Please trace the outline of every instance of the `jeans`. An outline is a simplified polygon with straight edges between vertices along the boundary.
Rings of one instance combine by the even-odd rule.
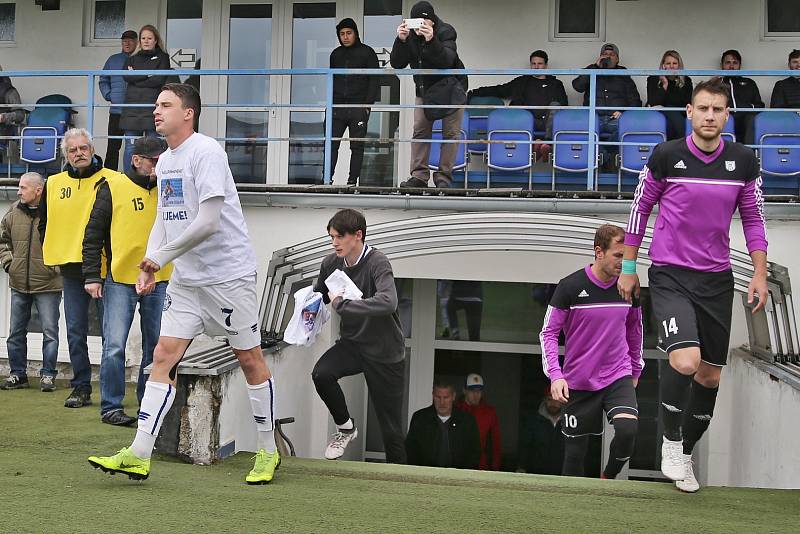
[[[156,130],[125,130],[124,132],[125,140],[123,168],[125,173],[131,170],[132,164],[133,146],[136,138],[143,136],[150,137],[158,137]]]
[[[107,141],[107,148],[105,162],[105,167],[112,170],[118,170],[119,154],[122,144],[122,139],[109,139]],[[108,136],[118,136],[123,134],[123,133],[119,126],[120,114],[110,113],[109,115],[108,128]]]
[[[60,313],[61,291],[52,291],[40,293],[23,293],[11,288],[11,309],[10,332],[7,342],[8,357],[11,373],[23,377],[27,377],[27,338],[28,328],[31,316],[32,306],[35,303],[42,329],[43,339],[42,348],[43,360],[40,375],[56,377],[57,372],[56,368],[59,342],[58,327]]]
[[[65,320],[67,331],[67,338],[71,364],[73,372],[73,378],[70,383],[72,388],[81,388],[91,393],[91,366],[88,354],[87,340],[89,328],[89,309],[93,298],[85,291],[83,279],[63,276],[63,285]],[[103,304],[102,300],[96,299],[94,303],[96,307],[102,330]]]
[[[103,288],[104,317],[103,322],[103,348],[100,372],[101,414],[121,409],[125,393],[125,351],[128,337],[138,302],[142,337],[142,356],[137,386],[137,401],[141,403],[145,385],[144,368],[152,363],[154,349],[159,338],[162,310],[166,292],[167,282],[158,282],[152,293],[142,296],[137,294],[134,285],[117,283],[108,275]]]
[[[598,131],[601,140],[614,142],[618,141],[619,124],[619,120],[614,118],[610,115],[601,115],[599,117]],[[600,151],[603,155],[603,165],[612,165],[614,161],[614,157],[618,152],[618,147],[615,145],[600,145]]]

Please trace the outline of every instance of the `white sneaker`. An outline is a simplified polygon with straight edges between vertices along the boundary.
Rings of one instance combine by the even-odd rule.
[[[338,431],[332,436],[331,440],[327,446],[324,455],[326,459],[333,460],[339,459],[343,454],[348,444],[357,437],[358,433],[355,427],[352,432],[346,432]]]
[[[684,480],[675,482],[676,487],[681,491],[692,493],[696,492],[701,488],[693,472],[693,465],[692,456],[684,454],[683,456],[683,460],[685,468],[685,476]]]
[[[661,470],[664,475],[671,480],[675,481],[682,480],[686,477],[686,468],[683,456],[683,448],[682,441],[672,441],[664,437],[661,451],[662,457],[661,466]]]

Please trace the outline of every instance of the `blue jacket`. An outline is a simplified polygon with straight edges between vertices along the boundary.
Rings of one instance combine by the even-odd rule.
[[[121,104],[125,103],[127,85],[123,76],[101,76],[99,82],[100,90],[105,100],[113,104]],[[112,55],[107,59],[102,70],[124,70],[124,65],[128,55],[123,52]],[[111,114],[121,114],[123,108],[111,106],[110,111]]]

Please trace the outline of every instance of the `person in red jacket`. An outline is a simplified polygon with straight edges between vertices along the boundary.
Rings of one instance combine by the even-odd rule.
[[[481,452],[479,466],[479,470],[488,470],[499,471],[501,466],[502,454],[500,427],[495,407],[491,406],[482,399],[484,384],[483,378],[478,374],[472,373],[467,376],[464,391],[464,398],[457,403],[457,408],[473,415],[477,423],[480,436],[480,446]]]

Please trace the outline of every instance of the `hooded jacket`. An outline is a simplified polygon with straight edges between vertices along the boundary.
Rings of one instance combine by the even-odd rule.
[[[461,69],[465,68],[458,55],[456,43],[457,33],[453,26],[443,21],[435,14],[431,7],[428,18],[434,22],[433,35],[432,39],[427,43],[423,37],[411,31],[404,43],[398,36],[395,40],[390,54],[390,63],[393,68],[398,69],[409,67],[416,69]],[[417,96],[422,97],[425,87],[429,87],[447,76],[440,75],[413,75]],[[468,86],[468,81],[465,75],[457,76],[466,92]]]
[[[471,92],[472,96],[492,96],[510,100],[510,106],[548,106],[554,102],[566,106],[568,102],[563,83],[554,76],[548,75],[543,79],[538,78],[534,75],[523,75],[515,78],[509,82],[499,85],[477,88]],[[546,120],[549,110],[531,110],[536,120],[541,122]]]
[[[127,84],[125,100],[126,104],[154,104],[163,85],[171,81],[178,81],[176,76],[167,76],[133,75],[124,77]],[[124,64],[124,69],[131,67],[135,70],[170,70],[170,57],[159,48],[151,51],[140,50],[139,52],[128,57]],[[120,128],[124,130],[143,131],[155,129],[153,113],[154,107],[123,107],[120,119]]]
[[[642,107],[642,102],[637,88],[630,76],[599,76],[597,80],[596,93],[596,105],[603,107]],[[572,81],[572,86],[576,91],[584,93],[583,106],[589,106],[589,75],[580,75]],[[585,69],[598,69],[597,64],[590,64]],[[624,66],[617,65],[614,69],[625,69]],[[606,110],[600,114],[610,114],[612,111]]]
[[[43,262],[42,247],[38,231],[39,209],[17,201],[10,208],[0,223],[0,260],[4,270],[9,274],[9,284],[12,289],[25,293],[38,293],[63,290],[60,276],[56,268],[46,266]]]
[[[373,48],[361,42],[357,25],[351,18],[345,18],[336,27],[337,37],[341,45],[330,53],[330,68],[345,68],[350,69],[367,68],[374,69],[379,68],[378,58]],[[379,81],[379,77],[375,75],[335,75],[333,83],[333,102],[337,104],[367,104],[371,105],[377,100]],[[339,36],[339,31],[343,28],[349,28],[353,29],[356,39],[355,43],[348,47],[342,45]]]
[[[50,265],[59,265],[62,276],[82,279],[82,256],[81,244],[84,232],[95,198],[95,184],[100,181],[118,173],[103,167],[101,156],[95,155],[92,162],[87,168],[79,170],[67,164],[64,171],[49,177],[45,184],[39,206],[40,215],[38,229],[43,251],[48,247],[48,225],[52,226],[51,238],[55,247],[62,253],[65,249],[71,256],[81,258],[79,261],[46,263]],[[48,207],[48,196],[52,196],[56,206]],[[63,202],[73,204],[66,208],[61,208],[56,204]]]
[[[800,108],[800,78],[791,76],[777,82],[774,87],[771,98],[770,107],[775,108],[791,108],[796,109]]]

